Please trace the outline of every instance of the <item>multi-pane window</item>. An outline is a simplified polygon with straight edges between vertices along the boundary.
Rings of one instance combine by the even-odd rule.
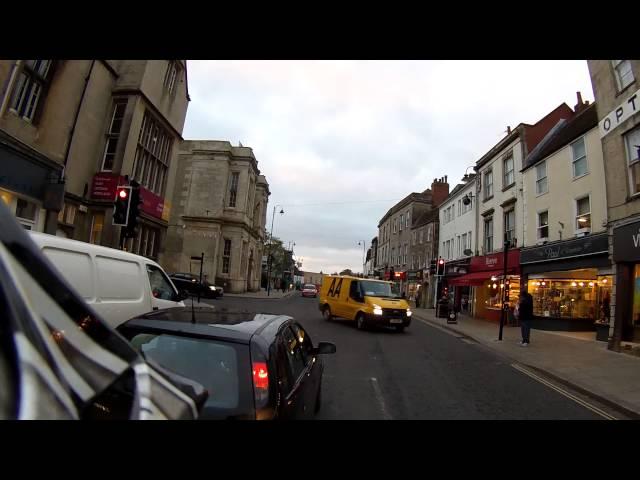
[[[628,60],[612,60],[612,64],[614,69],[618,90],[622,90],[632,83],[634,81],[634,77],[630,61]]]
[[[104,213],[95,213],[92,218],[91,230],[90,235],[90,243],[95,244],[101,244],[101,238],[103,229],[104,221]]]
[[[58,222],[73,225],[75,221],[75,217],[77,209],[75,205],[71,204],[65,202],[63,208],[58,215]]]
[[[504,212],[504,232],[506,241],[513,242],[515,235],[515,210],[511,208],[511,210]]]
[[[469,231],[467,236],[468,242],[468,246],[467,248],[471,250],[472,248],[472,233],[473,232]]]
[[[24,228],[28,230],[32,230],[35,226],[37,220],[38,210],[38,205],[34,203],[24,199],[18,197],[16,207],[16,216],[19,222]]]
[[[576,230],[581,229],[590,228],[591,226],[590,200],[589,196],[587,196],[576,200]]]
[[[393,220],[393,232],[394,234],[397,233],[397,218]]]
[[[493,217],[484,220],[484,246],[485,254],[493,251]]]
[[[408,254],[408,245],[409,244],[405,243],[404,248],[403,265],[405,265],[407,264]]]
[[[231,240],[229,239],[224,239],[223,260],[223,266],[222,273],[227,274],[230,272],[230,268],[231,246]]]
[[[406,222],[405,227],[408,229],[410,226],[410,211],[408,211],[406,215]]]
[[[548,238],[549,228],[548,215],[548,211],[538,212],[538,221],[537,234],[538,232],[537,239],[544,239]]]
[[[583,137],[571,144],[572,153],[573,177],[575,178],[583,175],[587,173],[587,163],[586,152],[585,148],[584,137]]]
[[[230,179],[229,190],[229,202],[228,206],[233,208],[236,207],[237,195],[239,179],[239,172],[232,172]]]
[[[492,169],[489,169],[489,170],[485,172],[483,177],[484,183],[484,198],[485,200],[491,198],[493,195],[493,174]]]
[[[546,161],[543,161],[535,167],[536,175],[536,194],[541,195],[539,194],[547,193],[548,187]]]
[[[416,245],[417,237],[417,231],[414,231],[412,237],[412,245],[414,246]]]
[[[630,190],[632,195],[640,193],[640,127],[638,127],[624,135],[625,142],[626,146],[627,162],[629,170]]]
[[[411,268],[415,270],[416,268],[416,256],[414,255],[412,255]]]
[[[103,156],[101,170],[106,171],[111,171],[113,167],[118,141],[127,103],[127,99],[115,99],[113,105],[107,130],[105,148]]]
[[[422,244],[423,242],[424,233],[424,229],[420,229],[419,234],[419,244]]]
[[[462,233],[461,240],[462,244],[461,246],[462,254],[464,254],[464,249],[465,251],[468,247],[467,246],[467,235],[465,232],[463,235]]]
[[[503,188],[511,186],[515,181],[514,160],[513,155],[511,155],[503,160]]]
[[[127,251],[154,259],[156,259],[158,255],[160,239],[160,229],[150,227],[146,225],[142,225],[137,237],[128,239],[125,244]]]
[[[400,216],[399,229],[399,231],[401,231],[403,230],[404,216],[402,213]]]
[[[417,268],[422,268],[422,257],[420,253],[418,256],[418,264]]]
[[[25,60],[18,76],[11,102],[11,109],[24,119],[29,121],[33,120],[37,110],[48,84],[52,61],[50,60]]]
[[[395,259],[395,247],[392,247],[391,250],[391,254],[390,263],[391,265],[395,265],[396,264]]]
[[[180,67],[177,61],[172,60],[168,62],[167,69],[165,74],[164,85],[170,95],[175,91],[175,86],[177,82],[179,75],[180,71]]]
[[[142,186],[162,197],[164,193],[164,187],[169,166],[171,148],[173,142],[173,138],[151,115],[148,110],[144,116],[138,140],[138,144],[134,162],[134,177]]]

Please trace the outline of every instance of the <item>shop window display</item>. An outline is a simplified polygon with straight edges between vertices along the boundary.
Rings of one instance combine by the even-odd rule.
[[[528,292],[532,295],[534,302],[534,315],[541,317],[588,319],[599,321],[608,320],[609,314],[608,309],[611,292],[611,276],[601,276],[596,279],[542,279],[528,280]]]

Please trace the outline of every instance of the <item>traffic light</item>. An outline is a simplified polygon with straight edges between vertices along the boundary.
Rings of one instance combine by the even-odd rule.
[[[437,275],[444,275],[445,273],[445,260],[441,258],[438,259],[437,268]]]
[[[140,187],[139,183],[134,180],[131,183],[131,192],[130,209],[125,236],[128,237],[136,238],[138,233],[139,216],[140,216],[143,203],[142,201]]]
[[[131,187],[127,186],[118,186],[116,190],[116,197],[114,202],[113,225],[117,225],[126,226],[128,221],[131,202]]]
[[[435,259],[433,259],[430,261],[430,265],[429,270],[430,275],[435,275],[437,271],[437,263]]]

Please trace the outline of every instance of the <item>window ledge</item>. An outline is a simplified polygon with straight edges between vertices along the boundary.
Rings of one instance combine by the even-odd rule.
[[[575,181],[583,178],[589,175],[590,173],[588,170],[587,172],[579,176],[573,177],[572,181]]]
[[[483,203],[487,203],[485,202],[489,201],[494,198],[494,195],[492,195],[490,196],[482,199]]]
[[[540,193],[536,194],[536,198],[543,196],[547,194],[548,194],[549,191],[547,189],[547,191]]]
[[[632,87],[636,83],[636,79],[634,77],[634,80],[628,85],[619,91],[615,96],[616,98],[622,95],[623,94]],[[614,74],[615,76],[615,73]]]
[[[510,189],[515,186],[515,182],[511,183],[510,185],[503,187],[502,192],[504,192]]]

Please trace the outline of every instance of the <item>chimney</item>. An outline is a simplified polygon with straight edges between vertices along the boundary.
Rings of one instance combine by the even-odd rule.
[[[447,176],[445,176],[433,182],[431,186],[432,194],[432,204],[435,209],[448,197],[449,193],[449,186],[447,182]]]
[[[584,102],[581,95],[581,92],[576,92],[577,94],[577,103],[574,107],[575,114],[576,113],[578,113],[585,109],[589,104],[589,102]]]
[[[510,135],[511,133],[511,127],[509,126],[507,126],[507,135]]]

